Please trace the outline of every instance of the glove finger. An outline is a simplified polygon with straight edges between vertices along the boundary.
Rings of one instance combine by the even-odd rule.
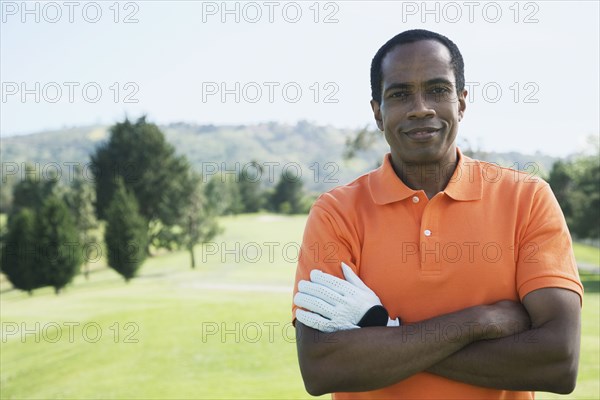
[[[298,309],[296,312],[296,319],[303,324],[319,331],[328,333],[336,331],[334,324],[330,320],[326,319],[319,315],[305,310]]]
[[[318,330],[322,332],[330,333],[342,330],[357,329],[361,327],[350,323],[338,323],[324,318],[317,314],[299,309],[296,312],[296,319],[305,325]]]
[[[298,292],[294,297],[294,304],[297,306],[319,314],[329,319],[333,319],[336,314],[334,307],[330,304],[318,298],[304,293]]]
[[[320,299],[334,306],[343,303],[343,296],[331,289],[323,285],[309,281],[303,281],[298,282],[298,291],[312,296]]]
[[[356,274],[352,269],[352,268],[347,265],[343,262],[341,264],[343,273],[346,280],[348,282],[361,289],[365,290],[369,292],[373,292],[372,291]]]
[[[312,270],[310,276],[312,282],[319,284],[328,288],[343,296],[355,296],[357,293],[356,287],[344,280],[323,272],[319,270]]]

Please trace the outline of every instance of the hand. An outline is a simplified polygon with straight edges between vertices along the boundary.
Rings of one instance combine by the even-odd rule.
[[[317,270],[311,271],[311,281],[300,281],[298,285],[298,291],[293,302],[298,306],[310,311],[298,309],[296,313],[297,319],[305,325],[324,332],[331,332],[369,326],[399,326],[399,320],[389,320],[387,312],[376,294],[362,282],[352,269],[342,262],[342,270],[346,281]]]

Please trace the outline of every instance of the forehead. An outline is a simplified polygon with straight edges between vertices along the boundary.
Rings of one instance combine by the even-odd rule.
[[[428,80],[435,78],[445,78],[454,82],[454,75],[451,63],[451,56],[449,50],[442,44],[436,41],[430,40],[423,40],[407,44],[403,44],[395,47],[387,53],[382,62],[382,80],[384,85],[391,83],[403,83],[416,82]]]

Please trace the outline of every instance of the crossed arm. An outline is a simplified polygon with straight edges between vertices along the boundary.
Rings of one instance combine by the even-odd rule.
[[[574,389],[579,355],[580,325],[580,295],[567,289],[546,288],[531,292],[523,300],[523,305],[514,302],[504,301],[491,305],[473,307],[420,322],[395,328],[379,327],[355,329],[326,334],[310,328],[297,321],[296,332],[300,367],[307,391],[314,395],[343,391],[367,391],[389,386],[420,372],[425,371],[474,385],[507,390],[530,390],[569,393]],[[455,336],[441,334],[457,327],[461,330]],[[484,329],[493,323],[498,329]]]

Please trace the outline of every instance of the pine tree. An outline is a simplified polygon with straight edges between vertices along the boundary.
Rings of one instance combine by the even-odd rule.
[[[65,201],[69,207],[73,214],[79,235],[79,241],[82,247],[82,251],[87,248],[83,246],[97,243],[97,239],[93,234],[93,230],[98,227],[98,222],[95,215],[94,205],[96,198],[96,194],[93,185],[83,177],[81,170],[76,168],[73,180],[65,195]],[[87,280],[89,276],[89,264],[87,258],[84,261],[84,275]]]
[[[2,249],[1,265],[2,271],[14,287],[28,292],[31,296],[33,289],[42,286],[42,278],[40,269],[35,257],[37,240],[36,235],[35,212],[28,208],[23,208],[15,214],[8,224],[8,229]]]
[[[2,183],[0,186],[0,213],[4,213],[6,214],[11,212],[13,205],[14,189],[17,184],[17,177],[14,175],[3,174],[2,179]]]
[[[164,247],[169,248],[171,235],[168,231],[179,222],[182,216],[181,212],[185,207],[189,194],[183,191],[188,186],[185,181],[191,168],[185,157],[176,155],[174,147],[166,141],[164,134],[155,124],[148,123],[143,116],[134,123],[127,120],[112,127],[109,141],[98,148],[91,158],[96,181],[96,211],[98,218],[107,219],[107,210],[116,190],[116,179],[121,178],[126,188],[136,197],[140,214],[154,229],[150,231],[147,252],[151,243],[156,247]]]
[[[570,192],[570,204],[572,208],[571,232],[579,238],[600,238],[600,156],[595,156],[583,157],[573,161],[575,189]]]
[[[65,203],[55,195],[50,195],[44,201],[38,216],[36,226],[39,247],[36,252],[37,262],[43,273],[43,283],[54,287],[57,295],[63,287],[70,282],[75,275],[82,262],[81,247],[75,221],[70,211]]]
[[[210,208],[214,210],[219,215],[237,214],[242,213],[244,209],[244,205],[241,197],[239,185],[230,177],[224,174],[216,174],[207,183],[204,190]]]
[[[133,278],[146,257],[147,235],[148,224],[140,214],[135,196],[126,190],[122,179],[117,179],[117,186],[112,199],[106,211],[106,219],[105,240],[109,266],[123,276],[126,282]]]
[[[237,180],[240,195],[243,206],[243,212],[252,213],[260,211],[264,205],[265,197],[264,192],[261,187],[261,178],[263,170],[259,163],[253,160],[249,165],[253,168],[246,167],[238,173]]]
[[[196,263],[193,250],[195,245],[210,240],[220,233],[221,229],[217,222],[217,213],[214,207],[211,206],[204,192],[202,184],[202,178],[193,172],[188,180],[193,187],[188,191],[192,193],[188,200],[188,205],[184,211],[183,218],[181,222],[182,230],[180,241],[190,254],[191,267],[195,269]]]
[[[548,178],[548,181],[568,222],[572,222],[570,221],[572,214],[572,206],[570,203],[570,194],[572,191],[575,183],[572,177],[572,173],[571,171],[572,167],[569,163],[558,160],[553,165]]]
[[[301,213],[304,211],[303,196],[303,183],[300,177],[291,175],[291,173],[283,171],[280,179],[275,188],[275,190],[271,197],[271,206],[274,211],[289,214]]]
[[[9,216],[9,219],[22,208],[29,208],[37,212],[40,210],[43,204],[44,200],[53,194],[56,194],[58,182],[58,179],[42,179],[34,173],[33,167],[26,164],[25,169],[26,174],[24,179],[16,183],[13,192],[13,205],[12,212]]]

